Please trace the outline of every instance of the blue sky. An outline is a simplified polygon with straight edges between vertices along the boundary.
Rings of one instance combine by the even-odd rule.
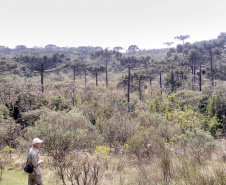
[[[226,5],[226,0],[138,0],[69,0],[9,0],[5,1],[1,0],[0,7],[0,21],[1,25],[0,34],[0,45],[11,47],[22,44],[29,47],[38,46],[44,46],[47,44],[55,44],[59,46],[68,46],[72,47],[83,46],[93,46],[110,47],[121,46],[127,49],[129,45],[136,44],[140,49],[164,48],[163,42],[175,42],[176,44],[181,43],[173,38],[176,36],[189,34],[191,36],[187,41],[192,42],[216,38],[222,32],[226,32],[226,13],[225,9]]]

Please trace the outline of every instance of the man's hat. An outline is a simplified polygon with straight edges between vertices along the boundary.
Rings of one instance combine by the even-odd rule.
[[[34,138],[32,142],[32,144],[41,143],[44,141],[42,140],[41,140],[38,138]]]

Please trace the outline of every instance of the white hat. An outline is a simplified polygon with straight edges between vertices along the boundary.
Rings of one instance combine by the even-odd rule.
[[[41,143],[44,141],[42,140],[41,140],[38,138],[34,138],[32,142],[32,144]]]

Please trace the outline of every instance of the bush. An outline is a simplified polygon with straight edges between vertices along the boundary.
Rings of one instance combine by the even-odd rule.
[[[165,139],[168,139],[179,132],[179,125],[171,122],[163,118],[160,114],[156,113],[154,113],[144,112],[138,115],[137,121],[139,121],[141,126],[143,126],[147,128],[152,127],[154,127],[156,130],[160,135],[162,137]]]
[[[79,112],[73,111],[67,112],[69,113],[63,112],[58,112],[46,110],[46,112],[41,116],[39,120],[37,120],[34,127],[29,127],[27,133],[30,140],[35,137],[41,137],[44,141],[43,147],[46,152],[56,160],[63,160],[66,155],[69,151],[83,149],[89,149],[94,148],[97,144],[102,142],[102,138],[97,131],[93,125],[83,116]]]
[[[13,148],[15,148],[17,147],[19,143],[18,138],[20,136],[21,132],[21,127],[20,125],[15,123],[11,118],[7,119],[1,119],[1,116],[0,118],[0,148],[2,147],[9,146]]]
[[[52,97],[50,105],[51,109],[55,110],[56,111],[70,110],[71,108],[68,102],[66,102],[66,101],[62,96],[58,96],[53,98]]]
[[[0,117],[4,117],[2,118],[7,119],[9,116],[9,111],[5,105],[4,104],[0,104]]]
[[[217,146],[215,141],[213,137],[210,133],[197,128],[193,130],[195,131],[189,132],[191,131],[186,131],[185,133],[178,137],[181,149],[182,147],[186,155],[190,156],[194,160],[200,163],[201,163],[205,160],[210,158],[211,156],[211,155],[216,148]]]
[[[180,126],[180,129],[182,133],[185,133],[186,130],[190,130],[191,131],[195,128],[201,128],[202,123],[203,119],[202,120],[202,115],[198,114],[198,113],[191,109],[186,109],[188,110],[183,111],[176,109],[175,110],[168,113],[167,115],[167,119],[171,121],[172,121]]]
[[[133,138],[129,140],[127,144],[125,145],[129,152],[136,155],[139,161],[140,160],[148,160],[152,159],[157,156],[161,155],[161,152],[164,145],[164,141],[159,134],[156,133],[155,129],[151,128],[145,128],[141,127],[141,129]]]
[[[129,114],[127,113],[124,114],[119,112],[115,112],[115,113],[110,119],[104,118],[103,117],[99,118],[97,122],[97,126],[101,131],[101,132],[104,137],[106,142],[107,142],[111,145],[115,143],[119,143],[122,145],[134,136],[135,132],[139,129],[140,125],[140,123]]]

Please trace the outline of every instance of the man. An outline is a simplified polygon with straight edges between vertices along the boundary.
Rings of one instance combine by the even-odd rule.
[[[35,185],[35,184],[39,185],[43,185],[43,181],[41,172],[40,168],[40,164],[44,163],[43,162],[43,160],[40,160],[39,157],[38,150],[40,147],[43,141],[38,138],[34,138],[32,142],[33,147],[31,148],[30,149],[28,155],[28,164],[29,164],[33,166],[33,171],[34,172],[30,173],[29,172],[28,185]]]

